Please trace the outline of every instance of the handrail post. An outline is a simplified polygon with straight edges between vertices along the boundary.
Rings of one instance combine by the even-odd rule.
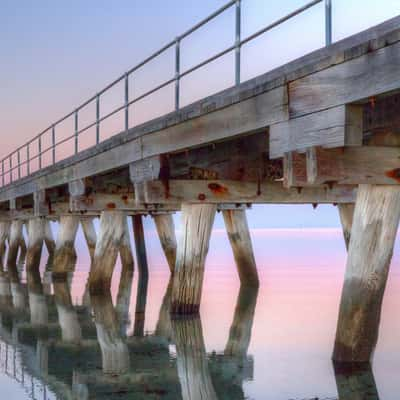
[[[38,155],[39,171],[42,167],[42,149],[41,136],[39,136],[38,141]]]
[[[325,38],[326,46],[328,46],[332,44],[332,0],[325,0]]]
[[[96,99],[96,143],[97,145],[100,141],[100,96],[101,95],[97,94]]]
[[[175,53],[175,110],[178,111],[180,107],[180,38],[178,38],[180,37],[176,38]]]
[[[240,85],[241,73],[241,0],[236,0],[236,25],[235,23],[236,28],[235,41],[236,46],[235,53],[235,82],[236,86]]]
[[[128,132],[129,126],[129,77],[128,73],[126,73],[124,82],[125,84],[125,131]]]
[[[52,163],[55,164],[56,160],[56,150],[55,129],[55,125],[53,125],[52,128]]]
[[[30,158],[29,143],[27,145],[27,150],[26,154],[27,158],[27,176],[30,175]]]
[[[74,114],[75,126],[75,154],[79,153],[78,152],[78,128],[79,130],[78,121],[78,112],[79,110],[77,109]]]
[[[17,156],[18,172],[18,179],[22,178],[21,177],[21,170],[20,166],[21,168],[20,161],[20,150],[19,148],[17,152]]]
[[[10,177],[10,184],[13,180],[12,173],[12,153],[9,157],[9,163],[10,173],[9,171]]]

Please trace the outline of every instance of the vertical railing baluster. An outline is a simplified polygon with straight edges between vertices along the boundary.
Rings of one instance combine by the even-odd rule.
[[[332,42],[332,1],[330,0],[325,0],[325,38],[326,46],[328,46],[333,43]]]
[[[10,174],[10,184],[13,180],[12,173],[12,153],[9,158],[9,162]]]
[[[55,164],[56,160],[56,146],[55,129],[55,125],[53,125],[52,128],[52,163]]]
[[[235,42],[236,46],[235,53],[235,83],[237,86],[240,84],[241,74],[241,0],[236,0],[236,25],[235,23],[236,29]]]
[[[97,145],[100,141],[100,97],[99,93],[96,97],[96,143]]]
[[[127,132],[129,128],[129,76],[126,72],[125,77],[125,131]]]
[[[76,155],[78,152],[78,133],[79,127],[78,122],[78,110],[79,112],[78,108],[75,112],[74,116],[75,116],[74,120],[75,120],[75,153]]]
[[[17,152],[17,156],[18,172],[18,179],[22,178],[21,177],[21,170],[20,155],[20,150],[19,148]]]
[[[180,106],[180,38],[176,38],[175,53],[175,110],[179,110]]]
[[[27,176],[31,175],[30,174],[30,156],[29,145],[30,145],[28,142],[27,146],[27,150],[26,154],[27,158]]]
[[[39,171],[42,167],[42,147],[41,136],[39,136],[38,141],[38,157]]]

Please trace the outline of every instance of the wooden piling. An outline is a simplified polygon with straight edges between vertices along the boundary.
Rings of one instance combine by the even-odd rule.
[[[259,286],[259,280],[255,261],[245,210],[223,210],[223,216],[228,236],[233,252],[240,280],[241,284],[246,285]]]
[[[37,261],[37,256],[39,245],[37,240],[36,242],[36,251],[34,255],[30,256],[30,252],[32,241],[28,244],[27,263],[27,280],[29,303],[30,316],[31,324],[37,326],[42,326],[48,324],[48,309],[47,300],[43,290],[43,287]],[[31,224],[32,220],[31,220],[29,225],[30,225],[29,231],[31,231],[31,226],[40,224]],[[42,231],[42,246],[43,242],[44,227],[42,223],[43,230]],[[39,260],[40,262],[40,255]]]
[[[11,224],[10,230],[9,241],[9,247],[7,257],[7,269],[13,273],[17,272],[17,260],[18,252],[20,245],[22,235],[22,231],[23,221],[21,220],[14,220]]]
[[[48,253],[48,259],[47,263],[48,265],[52,265],[54,260],[54,257],[56,249],[56,244],[53,235],[50,223],[49,219],[45,220],[45,233],[44,240]],[[61,217],[62,221],[63,217]]]
[[[29,220],[28,225],[28,246],[26,258],[26,269],[29,270],[37,269],[39,267],[43,244],[45,228],[44,223],[44,219],[40,217],[34,217]]]
[[[199,312],[206,256],[208,252],[209,242],[213,223],[216,211],[216,205],[208,204],[183,204],[181,221],[182,229],[178,244],[177,255],[172,296],[171,312],[178,314],[190,314]]]
[[[200,317],[198,316],[181,317],[172,321],[177,357],[177,368],[183,399],[194,400],[200,399],[217,400],[217,396],[210,376]]]
[[[91,294],[100,293],[109,290],[111,283],[112,276],[121,242],[124,232],[124,222],[125,214],[120,211],[104,211],[101,213],[99,233],[89,277],[89,289]]]
[[[344,239],[345,241],[346,248],[348,251],[350,241],[352,225],[353,223],[353,218],[354,214],[355,204],[351,203],[345,203],[341,204],[338,204],[338,208],[341,222],[342,226]]]
[[[153,217],[155,223],[159,238],[167,260],[172,275],[174,272],[176,260],[176,250],[177,246],[176,239],[174,223],[173,219],[172,214],[154,214]]]
[[[145,312],[147,299],[148,281],[148,267],[145,243],[144,230],[143,228],[142,215],[137,214],[132,217],[137,262],[138,270],[138,282],[135,313],[134,332],[134,336],[144,336]]]
[[[339,362],[369,362],[371,358],[378,338],[378,334],[382,302],[400,216],[400,186],[387,186],[359,185],[350,242],[344,285],[342,293],[333,359]]]
[[[79,217],[75,216],[66,215],[60,217],[60,222],[54,255],[53,278],[56,279],[66,280],[67,273],[73,269],[71,267],[74,263],[76,253],[74,247],[75,238],[79,223]]]
[[[0,261],[1,265],[0,266],[2,270],[3,268],[5,263],[6,245],[6,241],[9,235],[10,223],[7,221],[0,221]]]
[[[89,252],[91,260],[92,261],[93,261],[96,244],[97,240],[97,236],[93,221],[94,221],[94,218],[89,217],[85,217],[80,220],[82,228],[87,245]]]
[[[26,245],[23,231],[23,227],[25,224],[26,223],[22,223],[21,234],[19,246],[19,254],[17,263],[18,265],[22,265],[25,264],[27,250],[27,246]]]

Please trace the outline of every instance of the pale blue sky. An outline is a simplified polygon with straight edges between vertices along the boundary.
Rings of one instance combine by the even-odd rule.
[[[88,98],[119,75],[225,3],[227,0],[148,0],[144,1],[134,0],[85,0],[54,1],[46,0],[0,0],[0,128],[0,156],[4,155]],[[319,4],[302,15],[261,37],[243,49],[242,79],[248,79],[323,45],[324,39],[324,19],[323,4]],[[334,40],[339,39],[400,14],[400,0],[332,0],[333,8]],[[233,9],[182,43],[182,69],[187,68],[233,43],[234,34]],[[337,224],[337,210],[332,206],[313,211],[311,207],[276,207],[255,208],[253,225],[272,226],[331,226]],[[209,93],[230,86],[233,82],[232,56],[230,55],[207,68],[182,81],[182,103],[186,104]],[[244,37],[307,2],[303,0],[282,0],[278,2],[265,0],[243,0],[242,20]],[[132,89],[137,96],[163,80],[171,77],[173,72],[172,51],[135,76]],[[137,106],[134,112],[134,123],[171,110],[173,105],[172,87]],[[104,103],[102,113],[122,102],[121,92],[110,95]],[[86,118],[89,122],[95,113],[89,107]],[[70,133],[70,126],[64,126],[65,131]],[[117,124],[111,128],[118,130]]]

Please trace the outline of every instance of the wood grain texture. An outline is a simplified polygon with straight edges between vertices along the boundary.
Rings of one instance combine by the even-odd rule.
[[[238,272],[241,284],[244,285],[250,285],[258,287],[259,283],[258,273],[254,256],[252,244],[245,210],[223,210],[223,216],[227,233],[232,249]]]
[[[33,269],[35,270],[39,267],[42,250],[44,238],[45,226],[45,219],[38,217],[36,217],[29,220],[28,225],[28,246],[26,260],[26,269],[29,270]]]
[[[89,217],[85,217],[80,219],[80,221],[85,240],[89,251],[91,261],[93,261],[94,255],[97,239],[97,234],[94,225],[94,218]]]
[[[381,307],[400,216],[400,187],[394,186],[385,186],[361,185],[358,191],[350,242],[344,284],[342,293],[333,360],[343,362],[369,362],[372,356],[377,341],[381,311]]]
[[[48,253],[48,259],[47,264],[52,265],[53,263],[56,245],[53,235],[50,222],[47,218],[45,224],[45,233],[44,240]]]
[[[270,158],[273,159],[281,157],[286,153],[292,151],[305,151],[308,147],[315,146],[322,146],[330,148],[348,145],[362,145],[362,125],[363,119],[362,106],[348,105],[350,106],[342,105],[340,106],[309,114],[270,126]]]
[[[173,219],[172,214],[154,214],[153,218],[157,231],[160,241],[162,247],[168,263],[172,275],[174,272],[176,260],[176,251],[177,245],[175,232],[175,228]]]
[[[346,248],[348,250],[350,242],[352,225],[353,223],[354,212],[355,208],[355,204],[350,203],[346,204],[347,203],[341,203],[343,204],[338,204],[338,209],[344,237]]]
[[[216,206],[212,204],[204,204],[200,205],[188,204],[182,204],[182,210],[181,225],[182,229],[178,243],[176,264],[175,269],[171,309],[172,313],[181,314],[191,314],[199,312],[204,273],[205,262],[208,251],[210,237],[216,211]]]
[[[17,267],[17,261],[18,251],[20,244],[22,232],[23,221],[17,220],[12,222],[10,227],[9,242],[7,258],[7,270],[15,270]]]

